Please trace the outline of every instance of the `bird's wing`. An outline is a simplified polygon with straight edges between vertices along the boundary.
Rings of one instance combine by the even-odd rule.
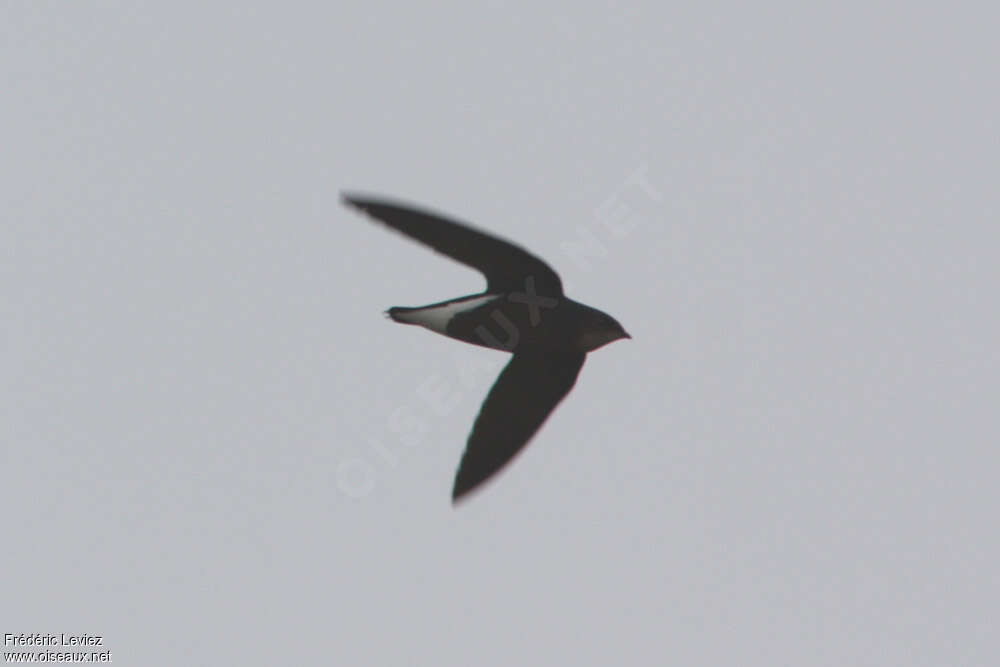
[[[477,230],[466,224],[429,212],[392,202],[355,195],[342,194],[344,202],[366,213],[390,227],[427,245],[437,251],[481,272],[487,279],[487,292],[498,293],[524,290],[529,276],[535,280],[532,289],[542,296],[562,297],[561,282],[556,272],[543,261],[518,246]]]
[[[557,405],[570,391],[585,360],[585,353],[570,351],[557,351],[530,348],[517,351],[501,373],[484,402],[472,430],[456,476],[452,496],[454,502],[480,485],[499,471],[526,445]]]

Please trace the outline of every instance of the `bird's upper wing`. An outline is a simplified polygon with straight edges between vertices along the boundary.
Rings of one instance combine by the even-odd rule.
[[[526,277],[534,277],[534,290],[544,296],[562,296],[561,282],[556,272],[543,261],[518,246],[475,229],[468,225],[436,214],[383,200],[354,195],[343,194],[344,202],[355,207],[387,225],[484,274],[487,280],[487,292],[496,293],[524,290]]]
[[[528,348],[515,353],[494,384],[483,404],[473,427],[455,479],[452,497],[456,501],[494,475],[520,451],[537,431],[557,405],[570,391],[585,360],[585,353]]]

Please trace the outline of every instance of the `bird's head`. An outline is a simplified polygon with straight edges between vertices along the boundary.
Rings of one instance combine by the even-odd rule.
[[[617,320],[607,314],[595,309],[587,308],[584,314],[579,343],[584,352],[589,352],[595,350],[607,344],[623,338],[632,339]]]

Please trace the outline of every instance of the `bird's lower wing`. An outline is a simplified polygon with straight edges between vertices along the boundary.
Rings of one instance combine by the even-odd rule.
[[[472,430],[456,476],[452,497],[455,502],[497,473],[525,446],[558,404],[571,390],[585,359],[585,353],[532,349],[518,350],[501,373],[484,402]]]

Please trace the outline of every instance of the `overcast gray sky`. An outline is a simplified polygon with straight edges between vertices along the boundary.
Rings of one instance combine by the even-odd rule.
[[[116,664],[753,665],[990,665],[1000,652],[997,419],[1000,59],[996,10],[985,3],[846,2],[806,8],[801,3],[475,4],[34,2],[5,3],[0,24],[3,101],[0,105],[0,249],[3,573],[0,633],[101,634]],[[529,248],[557,268],[570,296],[613,314],[634,337],[590,354],[575,389],[514,466],[456,510],[448,496],[466,435],[506,355],[389,322],[381,311],[479,292],[483,278],[341,207],[341,189],[390,195],[460,216]],[[438,391],[452,398],[443,410],[427,397]]]

